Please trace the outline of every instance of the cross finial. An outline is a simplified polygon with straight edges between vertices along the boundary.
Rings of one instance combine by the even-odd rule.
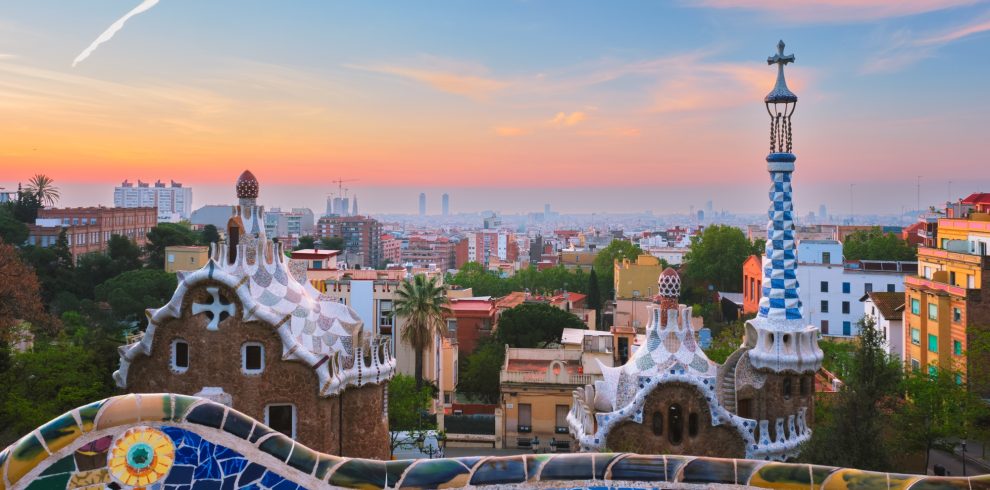
[[[789,55],[784,55],[785,44],[781,39],[777,45],[777,54],[767,58],[768,65],[778,64],[781,68],[788,63],[794,62],[795,58],[793,54]]]

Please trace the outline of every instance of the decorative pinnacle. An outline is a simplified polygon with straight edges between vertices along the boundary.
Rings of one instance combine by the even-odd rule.
[[[781,39],[777,45],[778,52],[772,56],[768,57],[767,61],[768,65],[778,64],[778,77],[774,88],[765,98],[765,103],[792,103],[797,101],[797,96],[788,89],[784,74],[784,65],[795,62],[795,56],[792,54],[788,55],[784,55],[785,44]]]

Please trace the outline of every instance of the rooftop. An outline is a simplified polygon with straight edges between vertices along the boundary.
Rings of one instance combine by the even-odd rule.
[[[901,292],[870,292],[863,296],[860,301],[864,301],[868,298],[873,301],[882,316],[886,319],[900,319],[900,315],[899,308],[905,304],[905,293]]]

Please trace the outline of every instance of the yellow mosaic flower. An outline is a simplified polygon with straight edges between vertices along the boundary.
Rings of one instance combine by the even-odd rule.
[[[122,484],[133,487],[145,487],[162,479],[167,475],[173,464],[175,451],[174,446],[168,436],[156,429],[149,427],[135,427],[125,432],[115,440],[108,454],[108,465],[111,475]]]

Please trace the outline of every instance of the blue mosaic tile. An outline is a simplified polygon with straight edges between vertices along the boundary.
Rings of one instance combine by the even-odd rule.
[[[265,467],[256,463],[250,463],[239,476],[237,484],[243,486],[256,481],[261,478],[265,471]]]
[[[526,481],[525,462],[522,457],[499,457],[487,459],[475,470],[471,480],[471,485],[480,485],[510,483],[522,483]]]
[[[225,407],[215,403],[206,403],[193,408],[186,416],[186,421],[188,422],[215,428],[220,429],[224,416]]]
[[[165,480],[165,484],[188,484],[192,482],[194,466],[178,465],[173,466]]]

